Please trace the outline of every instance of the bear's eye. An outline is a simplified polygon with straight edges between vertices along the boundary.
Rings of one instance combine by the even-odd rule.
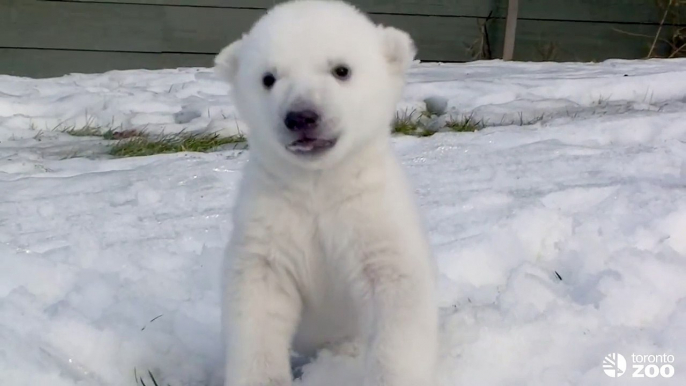
[[[264,86],[268,90],[272,88],[276,81],[276,80],[275,76],[271,73],[267,73],[262,77],[262,82]]]
[[[337,65],[332,71],[333,76],[340,80],[346,80],[350,78],[351,72],[350,68],[348,66],[344,65]]]

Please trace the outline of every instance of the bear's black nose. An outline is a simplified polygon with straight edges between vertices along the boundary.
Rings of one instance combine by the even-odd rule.
[[[304,110],[302,111],[291,111],[287,113],[284,122],[285,126],[290,130],[295,132],[306,131],[312,130],[316,128],[318,124],[320,119],[319,115],[315,112],[311,110]]]

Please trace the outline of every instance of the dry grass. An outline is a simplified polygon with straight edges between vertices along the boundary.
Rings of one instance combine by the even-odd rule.
[[[656,8],[660,11],[661,19],[657,30],[654,35],[647,35],[631,33],[620,29],[613,29],[616,31],[628,35],[648,39],[649,46],[646,59],[655,58],[669,58],[686,57],[686,0],[654,0]]]
[[[669,48],[668,54],[666,57],[670,58],[679,57],[686,57],[686,25],[686,0],[655,0],[659,9],[663,12],[663,16],[659,30],[653,40],[648,57],[656,57],[657,44],[659,40],[667,44]],[[667,38],[661,38],[662,29],[668,29]]]
[[[145,376],[139,376],[136,369],[134,367],[134,376],[136,383],[137,386],[160,386],[155,378],[153,374],[150,370],[147,371],[148,379],[149,379],[148,383],[145,382],[144,377]],[[167,386],[171,386],[168,383]]]
[[[480,18],[476,20],[479,33],[477,38],[470,44],[465,44],[465,48],[472,60],[489,60],[493,58],[491,39],[489,32],[489,28],[492,22],[495,20],[492,16],[492,12],[491,11],[485,19]]]

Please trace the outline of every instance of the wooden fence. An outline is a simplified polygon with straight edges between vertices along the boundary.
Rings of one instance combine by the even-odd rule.
[[[152,69],[211,65],[213,56],[225,45],[245,31],[275,1],[261,0],[0,0],[0,74],[24,75],[37,77],[54,76],[75,72],[100,72],[113,69],[147,68]],[[598,61],[610,58],[641,58],[646,56],[664,14],[654,0],[520,0],[514,60]],[[408,30],[417,42],[420,59],[428,61],[467,61],[477,59],[498,58],[502,57],[507,0],[356,0],[352,2],[371,14],[373,20]],[[669,34],[669,28],[663,28],[663,34]]]

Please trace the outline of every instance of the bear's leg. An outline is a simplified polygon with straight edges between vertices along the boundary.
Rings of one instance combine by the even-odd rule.
[[[412,257],[383,253],[367,261],[363,270],[368,287],[368,301],[371,301],[371,319],[367,324],[370,328],[366,353],[366,370],[364,386],[435,386],[437,353],[438,311],[435,302],[433,283],[427,269],[402,264]]]
[[[226,347],[225,386],[288,386],[292,384],[289,349],[292,337],[297,327],[302,306],[300,297],[292,276],[268,258],[261,256],[241,256],[237,265],[228,272],[223,311]]]

